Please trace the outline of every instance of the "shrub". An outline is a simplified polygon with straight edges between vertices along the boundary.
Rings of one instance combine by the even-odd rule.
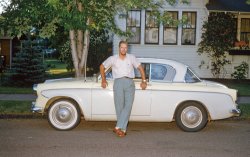
[[[45,79],[45,67],[43,63],[43,59],[42,52],[41,48],[30,41],[22,41],[21,49],[19,53],[18,51],[13,58],[12,68],[9,71],[9,75],[6,83],[4,84],[11,86],[19,86],[23,87],[30,86],[36,83],[43,82]]]
[[[249,66],[246,62],[242,62],[239,66],[234,67],[235,70],[234,73],[231,74],[232,77],[236,79],[246,79],[247,77]]]

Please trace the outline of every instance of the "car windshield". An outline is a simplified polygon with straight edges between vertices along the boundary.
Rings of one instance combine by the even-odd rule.
[[[187,68],[187,71],[185,75],[185,81],[186,83],[190,83],[201,82],[201,80],[194,74],[190,68]]]

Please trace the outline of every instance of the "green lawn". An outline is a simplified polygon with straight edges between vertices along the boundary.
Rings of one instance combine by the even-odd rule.
[[[239,83],[241,82],[233,82],[235,83],[230,83],[226,85],[231,88],[239,90],[238,91],[238,95],[241,96],[250,96],[250,82],[245,82]]]
[[[59,61],[55,59],[48,59],[45,61],[45,65],[46,64],[48,68],[47,73],[52,74],[56,74],[65,73],[67,72],[66,65],[62,62]]]
[[[34,93],[33,89],[31,88],[23,88],[9,87],[0,86],[0,94],[30,94]]]
[[[64,78],[69,77],[74,77],[74,72],[71,72],[67,71],[66,67],[66,63],[65,65],[64,63],[59,61],[60,60],[52,59],[48,59],[45,61],[45,65],[46,64],[48,68],[46,72],[48,77],[48,79]]]
[[[240,104],[239,107],[241,109],[242,113],[240,117],[243,118],[245,118],[250,119],[250,104]]]
[[[12,101],[4,100],[0,100],[0,114],[27,114],[31,114],[30,108],[31,106],[31,101]]]

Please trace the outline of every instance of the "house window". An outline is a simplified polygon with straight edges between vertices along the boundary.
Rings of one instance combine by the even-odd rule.
[[[145,43],[148,44],[158,44],[159,42],[159,25],[157,23],[156,17],[154,16],[152,11],[146,11],[146,15],[144,16],[146,16],[145,20],[146,18],[145,31]]]
[[[250,18],[242,18],[241,21],[241,28],[240,39],[241,41],[245,41],[246,44],[249,43],[250,39]]]
[[[237,37],[238,23],[238,18],[234,18],[234,23],[233,28],[235,28],[234,35],[234,42],[233,43],[237,42]]]
[[[141,11],[137,10],[130,10],[132,11],[128,11],[127,20],[127,31],[129,31],[133,34],[132,35],[128,40],[128,43],[133,43],[138,44],[140,43],[141,27]]]
[[[178,22],[178,12],[165,12],[166,16],[170,17],[171,18],[168,22],[164,24],[164,44],[168,44],[175,45],[177,44],[177,39],[178,33],[177,35],[178,26],[174,23],[176,23],[177,20]]]
[[[187,19],[187,23],[183,24],[182,29],[182,37],[181,41],[182,45],[195,45],[196,28],[196,12],[183,12],[183,17],[186,17]]]

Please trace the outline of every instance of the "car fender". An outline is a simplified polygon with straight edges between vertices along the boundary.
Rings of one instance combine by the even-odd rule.
[[[50,90],[45,90],[41,92],[41,94],[42,96],[47,98],[48,100],[46,104],[46,106],[49,105],[56,100],[64,98],[71,99],[75,101],[78,104],[81,111],[81,112],[86,120],[91,119],[91,90],[89,89],[66,89],[68,90],[60,89],[48,89]]]

